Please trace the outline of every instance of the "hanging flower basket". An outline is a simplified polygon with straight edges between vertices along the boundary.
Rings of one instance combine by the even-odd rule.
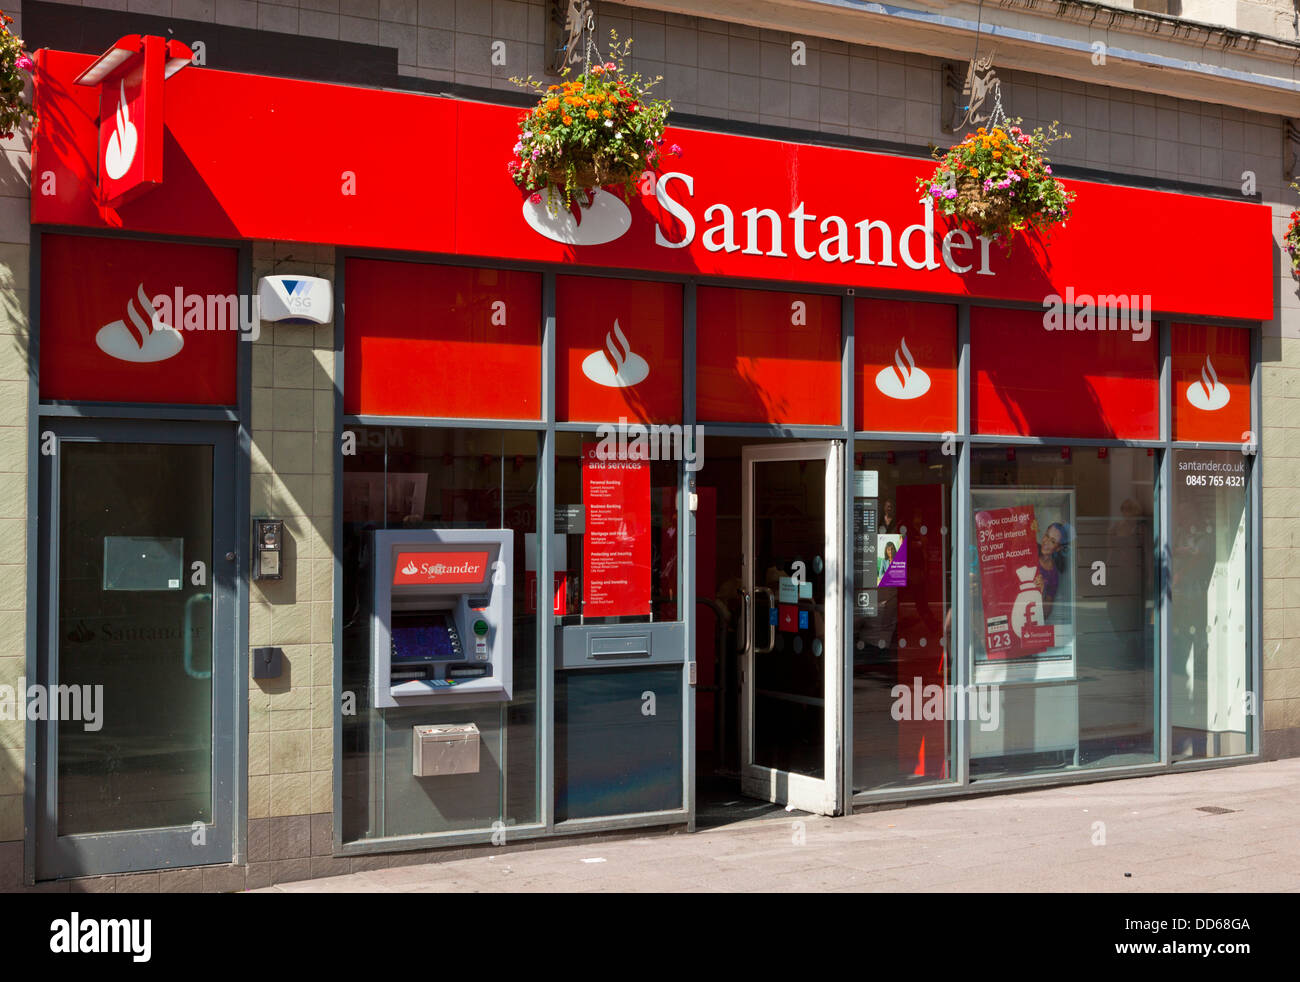
[[[939,165],[929,178],[918,179],[917,188],[932,196],[937,212],[958,219],[977,230],[980,235],[1002,240],[1008,247],[1014,233],[1032,228],[1047,231],[1070,218],[1070,206],[1076,196],[1054,177],[1045,149],[1052,143],[1070,136],[1059,132],[1055,121],[1045,132],[1041,127],[1028,134],[1017,125],[979,129],[945,152],[934,152]]]
[[[35,64],[24,49],[24,41],[7,29],[14,19],[0,11],[0,138],[10,138],[26,119],[34,124],[38,115],[24,97],[24,93],[30,74],[35,70]]]
[[[665,149],[663,134],[671,107],[669,101],[650,97],[650,89],[662,79],[645,80],[623,67],[633,40],[620,41],[612,30],[609,60],[589,65],[572,81],[566,67],[561,84],[546,85],[531,78],[511,80],[538,93],[539,103],[521,118],[518,138],[508,170],[518,186],[539,196],[545,193],[552,208],[561,196],[567,208],[576,194],[580,204],[587,206],[590,196],[584,192],[609,186],[621,186],[630,195],[643,172],[653,171],[664,157],[681,153],[677,145]]]

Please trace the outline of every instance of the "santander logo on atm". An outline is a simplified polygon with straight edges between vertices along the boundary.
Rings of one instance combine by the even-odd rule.
[[[1208,354],[1201,370],[1201,378],[1191,383],[1186,390],[1186,398],[1193,407],[1205,411],[1216,411],[1227,405],[1230,399],[1230,392],[1226,384],[1220,382]]]
[[[876,375],[875,384],[879,391],[887,397],[900,400],[911,400],[924,395],[930,390],[931,382],[929,375],[923,369],[918,368],[904,338],[900,338],[899,345],[894,354],[894,365],[883,369]]]
[[[130,119],[129,110],[123,78],[119,87],[119,99],[114,120],[114,131],[106,143],[104,162],[105,171],[111,179],[118,180],[126,174],[134,159],[138,144],[138,136],[136,128]]]

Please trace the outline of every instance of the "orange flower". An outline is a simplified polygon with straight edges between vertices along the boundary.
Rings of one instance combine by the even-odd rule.
[[[559,107],[559,100],[553,98],[546,101],[545,107],[548,111],[553,111]]]
[[[566,114],[562,116],[562,121],[566,126],[571,124],[573,121],[571,117]]]
[[[979,173],[977,168],[972,166],[967,170],[970,176],[978,177],[978,173]]]
[[[588,109],[586,112],[586,117],[589,119],[597,119],[599,115],[597,111],[593,109]]]
[[[560,87],[556,85],[550,85],[547,91],[553,92],[559,90]]]
[[[605,109],[603,113],[604,118],[609,119],[614,115],[611,110]]]
[[[993,151],[992,156],[995,160],[1000,160],[1003,154],[999,151]]]

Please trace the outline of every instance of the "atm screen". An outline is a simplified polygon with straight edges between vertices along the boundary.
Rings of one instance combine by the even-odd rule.
[[[447,614],[437,613],[394,615],[392,626],[392,661],[441,660],[459,660],[461,656],[456,641],[454,625]]]

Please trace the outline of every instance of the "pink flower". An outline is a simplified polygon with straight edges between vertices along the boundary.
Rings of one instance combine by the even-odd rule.
[[[681,156],[682,152],[682,148],[678,144],[673,144],[669,149],[669,153],[673,155]]]
[[[530,196],[530,202],[534,204],[541,203],[542,199],[540,194],[535,193]]]
[[[27,72],[32,72],[35,67],[34,61],[27,55],[23,53],[16,61],[16,67]]]

